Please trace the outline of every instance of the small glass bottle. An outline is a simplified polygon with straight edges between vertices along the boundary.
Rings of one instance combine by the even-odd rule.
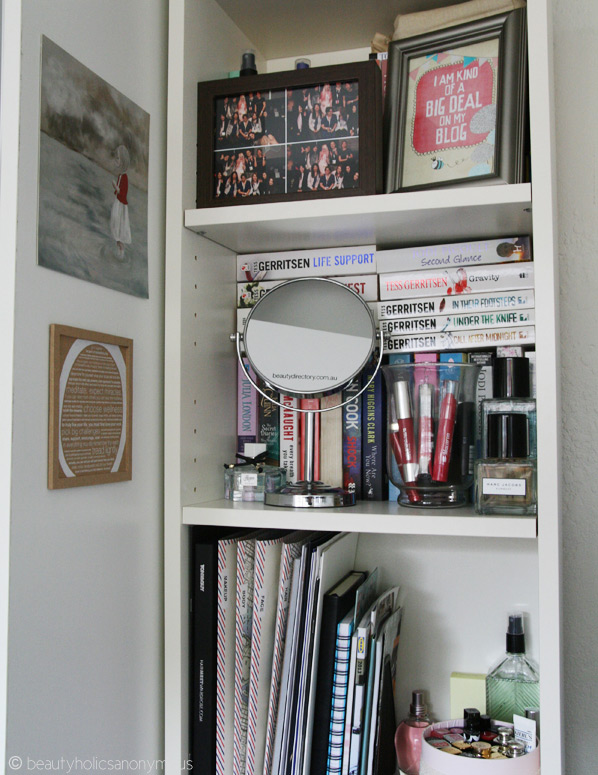
[[[494,669],[489,672],[486,678],[486,700],[487,712],[493,720],[513,723],[513,714],[524,716],[526,707],[539,706],[539,672],[537,667],[525,653],[525,638],[522,613],[509,614],[509,622],[506,638],[506,654]]]
[[[524,357],[508,357],[495,360],[493,376],[495,398],[483,400],[481,404],[482,458],[476,461],[474,479],[476,512],[483,514],[497,514],[535,515],[537,511],[536,456],[536,402],[530,398],[529,360]]]
[[[400,723],[395,733],[395,747],[399,768],[406,775],[419,775],[423,730],[431,723],[428,713],[427,705],[424,700],[424,692],[416,689],[412,694],[409,716]]]
[[[260,459],[266,455],[266,444],[246,443],[241,457],[246,460],[246,464],[238,465],[231,464],[225,466],[224,487],[224,498],[235,501],[264,502],[264,492],[273,492],[285,485],[286,481],[286,469],[268,465]]]

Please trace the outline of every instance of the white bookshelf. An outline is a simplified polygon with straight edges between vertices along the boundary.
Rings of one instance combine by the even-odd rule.
[[[259,42],[248,37],[254,17],[264,11],[270,37],[284,36],[288,57],[315,54],[306,20],[317,16],[330,33],[326,36],[328,51],[367,44],[383,18],[394,19],[395,3],[361,3],[350,32],[333,24],[334,10],[313,0],[296,4],[281,4],[268,16],[269,0],[257,6],[232,0],[170,0],[170,22],[167,207],[165,454],[166,750],[168,774],[175,775],[188,754],[187,631],[188,588],[187,557],[189,534],[192,525],[334,529],[359,532],[358,561],[364,568],[379,565],[383,583],[401,583],[407,591],[407,609],[400,650],[401,669],[397,700],[397,716],[404,715],[411,688],[427,688],[435,716],[449,717],[448,679],[451,671],[485,672],[503,651],[507,612],[516,607],[528,612],[529,651],[540,662],[542,734],[552,742],[542,761],[542,775],[562,775],[561,733],[559,408],[556,286],[549,15],[548,0],[532,0],[528,9],[532,170],[532,184],[447,189],[363,197],[195,209],[196,82],[220,77],[237,68],[243,48],[257,48],[260,73],[267,69],[267,59],[283,55],[260,34]],[[222,500],[222,465],[234,454],[236,430],[236,350],[227,337],[235,330],[235,258],[237,253],[376,243],[381,248],[509,234],[532,234],[536,272],[539,518],[476,515],[471,508],[439,512],[408,509],[387,503],[359,503],[354,508],[315,511],[278,509],[257,504],[234,504]],[[438,6],[441,1],[415,2],[417,8]],[[347,60],[346,53],[330,54],[330,62]]]

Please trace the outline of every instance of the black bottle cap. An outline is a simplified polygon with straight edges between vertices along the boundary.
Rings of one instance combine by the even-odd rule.
[[[242,56],[242,61],[241,65],[240,74],[242,76],[252,75],[257,74],[257,70],[255,60],[255,55],[253,51],[246,51]]]
[[[493,385],[495,398],[530,398],[530,386],[529,361],[526,357],[505,357],[503,358],[496,358],[493,367]]]
[[[464,718],[464,732],[470,734],[479,735],[481,731],[480,712],[477,708],[465,708],[463,712]]]
[[[489,715],[485,714],[480,714],[480,726],[481,732],[491,731],[491,719]]]
[[[506,635],[506,652],[514,654],[521,653],[525,653],[525,638],[523,621],[523,617],[521,613],[509,614],[509,620],[508,629]]]
[[[509,458],[525,458],[529,456],[529,429],[527,415],[520,413],[496,413],[488,415],[488,457],[504,459]]]

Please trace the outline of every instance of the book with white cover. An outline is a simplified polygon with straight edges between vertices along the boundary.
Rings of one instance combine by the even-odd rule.
[[[446,269],[388,273],[379,275],[380,293],[380,300],[445,295],[458,295],[463,293],[500,292],[507,290],[529,289],[534,287],[534,262],[510,263],[491,266],[462,267]]]
[[[297,278],[300,277],[328,277],[352,274],[375,274],[377,270],[376,257],[376,249],[374,245],[354,246],[253,254],[242,254],[237,256],[237,282],[244,282]]]
[[[292,591],[292,582],[295,562],[300,557],[301,548],[309,536],[310,532],[296,531],[283,538],[281,552],[275,625],[274,630],[273,649],[267,719],[263,771],[263,775],[269,775],[272,771],[275,743],[276,727],[280,698],[280,693],[285,653],[285,644],[287,636],[287,626],[292,632],[292,625],[290,621],[290,610]]]
[[[531,325],[514,328],[493,328],[480,330],[462,331],[431,332],[424,334],[413,334],[402,336],[392,336],[384,339],[384,352],[390,353],[397,352],[427,352],[449,350],[457,351],[493,347],[501,345],[508,345],[527,346],[535,343],[535,326]]]
[[[280,280],[245,281],[237,283],[237,308],[252,308],[267,292],[287,281]],[[378,298],[378,279],[376,274],[336,276],[334,280],[350,288],[366,302],[375,302]]]
[[[270,771],[264,771],[264,775],[283,775],[285,766],[288,737],[286,733],[290,712],[291,699],[289,686],[293,673],[292,669],[296,640],[297,622],[299,617],[301,582],[301,571],[302,559],[299,557],[293,560],[287,627],[287,633],[284,644],[284,653],[279,692],[279,701],[277,710],[272,758],[272,765]]]
[[[390,319],[399,319],[468,313],[478,313],[508,311],[535,308],[535,295],[533,289],[523,289],[516,291],[506,291],[499,293],[488,292],[484,293],[463,293],[455,295],[451,294],[428,297],[377,302],[376,308],[379,320]]]
[[[266,735],[266,729],[274,640],[282,543],[282,535],[266,539],[256,540],[254,575],[253,612],[248,703],[247,746],[246,761],[246,775],[261,775],[263,770]]]
[[[451,266],[465,266],[495,264],[516,261],[531,261],[530,239],[526,237],[506,237],[499,239],[419,246],[379,251],[377,256],[379,273],[428,269]]]
[[[386,319],[381,322],[381,327],[385,337],[401,336],[413,333],[428,332],[459,331],[463,330],[525,326],[535,324],[535,310],[531,309],[523,310],[506,310],[498,312],[476,312],[454,313],[450,315],[444,315],[398,319]]]

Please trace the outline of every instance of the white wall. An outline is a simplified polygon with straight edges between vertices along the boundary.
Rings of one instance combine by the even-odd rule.
[[[566,757],[568,775],[583,775],[595,770],[598,759],[598,616],[596,612],[598,585],[596,570],[598,555],[598,469],[597,465],[598,413],[597,405],[598,355],[596,300],[598,293],[598,142],[598,89],[595,82],[598,69],[598,4],[593,0],[556,0],[554,18],[556,120],[560,250],[560,292],[561,314],[564,506],[563,537]]]
[[[15,328],[14,419],[11,534],[7,756],[45,760],[74,759],[157,760],[163,757],[162,455],[163,299],[167,0],[22,0],[22,81]],[[149,300],[142,300],[36,266],[36,233],[39,108],[40,43],[42,33],[150,113],[149,224]],[[61,323],[129,337],[134,340],[133,479],[129,482],[59,491],[47,490],[48,362],[48,324]]]

